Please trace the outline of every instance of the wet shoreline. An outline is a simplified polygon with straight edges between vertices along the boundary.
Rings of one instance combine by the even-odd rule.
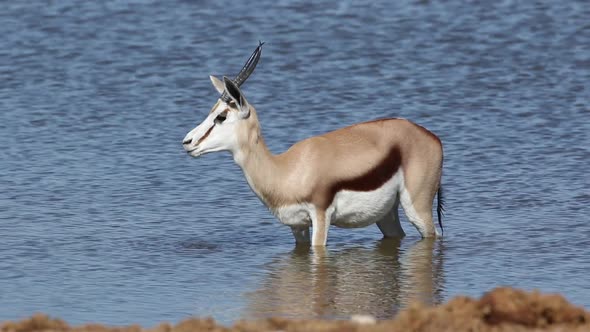
[[[0,323],[0,332],[9,332],[54,331],[59,332],[73,331],[82,332],[91,331],[95,332],[134,331],[173,332],[196,331],[368,331],[565,331],[590,331],[590,312],[569,302],[560,294],[546,294],[536,291],[528,292],[512,288],[496,288],[477,299],[461,296],[456,297],[444,304],[432,307],[421,304],[413,304],[403,310],[392,320],[377,321],[370,316],[352,316],[350,320],[294,320],[282,318],[270,318],[262,320],[240,320],[232,326],[220,326],[211,318],[200,319],[191,318],[174,325],[162,323],[154,327],[145,328],[138,325],[114,327],[97,324],[89,324],[78,326],[71,326],[59,319],[38,314],[20,321],[9,321]]]

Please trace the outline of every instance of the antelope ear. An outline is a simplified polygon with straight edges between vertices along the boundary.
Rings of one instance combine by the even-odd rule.
[[[233,99],[237,106],[241,118],[247,118],[250,112],[249,105],[244,96],[237,85],[230,79],[224,76],[224,80],[225,90],[232,99]]]
[[[219,94],[221,94],[223,93],[225,89],[224,84],[221,80],[216,77],[212,75],[209,76],[209,77],[213,85]]]

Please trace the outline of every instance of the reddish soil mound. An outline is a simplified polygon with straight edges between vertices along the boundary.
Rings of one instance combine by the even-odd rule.
[[[255,321],[240,321],[230,328],[218,325],[211,319],[188,319],[176,325],[163,324],[150,329],[144,329],[139,326],[117,327],[108,327],[96,324],[72,327],[58,319],[52,319],[44,315],[37,315],[19,322],[8,322],[0,323],[0,332],[61,331],[78,332],[138,332],[142,331],[165,332],[222,331],[312,331],[401,331],[495,331],[590,331],[590,313],[569,303],[561,295],[544,295],[537,292],[530,293],[509,288],[498,288],[486,294],[479,300],[463,297],[454,298],[446,304],[435,307],[427,307],[420,305],[415,305],[403,311],[393,320],[362,324],[349,321],[292,320],[277,318]]]

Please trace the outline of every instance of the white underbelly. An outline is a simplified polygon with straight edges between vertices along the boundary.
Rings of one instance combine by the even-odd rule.
[[[331,224],[340,227],[351,228],[368,226],[380,220],[391,211],[403,184],[403,174],[400,170],[388,181],[379,188],[373,191],[352,191],[344,190],[337,193],[332,204],[327,212],[331,217]]]
[[[336,193],[332,203],[327,210],[326,213],[330,219],[330,223],[338,227],[351,228],[364,227],[373,224],[380,220],[388,213],[392,210],[398,194],[401,190],[403,185],[403,174],[400,169],[393,177],[379,188],[372,191],[357,191],[343,190]],[[301,203],[282,207],[272,210],[276,217],[283,223],[292,227],[307,227],[311,226],[311,216],[315,214],[315,207],[309,203]]]
[[[315,208],[312,204],[306,203],[301,203],[281,207],[271,210],[276,217],[284,224],[293,227],[307,227],[311,226],[311,215],[315,213]]]

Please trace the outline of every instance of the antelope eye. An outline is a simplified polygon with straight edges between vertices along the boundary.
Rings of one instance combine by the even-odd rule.
[[[219,124],[223,123],[226,119],[227,115],[227,112],[222,112],[224,113],[220,113],[217,117],[216,116],[215,123]]]

